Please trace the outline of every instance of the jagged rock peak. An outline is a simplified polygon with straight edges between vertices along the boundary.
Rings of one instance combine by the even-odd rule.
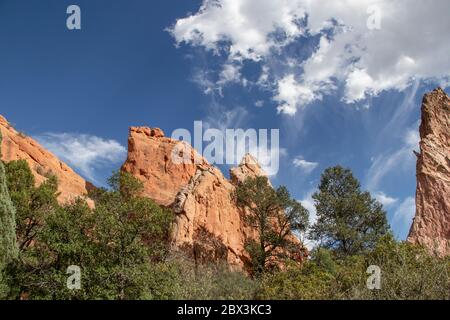
[[[168,207],[172,205],[178,192],[188,183],[199,167],[208,167],[209,165],[206,160],[199,155],[193,148],[182,142],[164,136],[164,132],[160,128],[138,127],[130,127],[128,141],[128,154],[126,162],[122,165],[122,171],[127,172],[131,174],[143,182],[144,186],[144,195],[151,198],[160,205]],[[174,155],[187,161],[174,162]]]
[[[142,134],[148,137],[160,138],[165,137],[163,130],[159,129],[161,128],[140,127],[131,127],[129,132],[133,132],[137,134]]]
[[[408,241],[426,246],[432,251],[439,255],[450,255],[450,249],[450,98],[440,87],[424,96],[421,110],[422,112],[420,130],[420,153],[417,153],[417,166],[416,171],[417,179],[416,202],[416,214],[409,234]]]
[[[243,158],[239,166],[234,168],[230,169],[230,175],[232,183],[236,185],[244,181],[248,178],[254,178],[258,176],[267,176],[266,172],[262,169],[259,163],[255,157],[248,152]]]

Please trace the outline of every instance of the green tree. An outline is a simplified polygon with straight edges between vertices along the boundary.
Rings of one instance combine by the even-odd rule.
[[[386,213],[383,209],[381,204],[372,198],[369,192],[362,192],[358,181],[349,169],[345,169],[339,166],[326,169],[322,175],[318,191],[313,196],[317,212],[317,221],[312,227],[310,233],[310,237],[320,243],[320,246],[334,250],[340,256],[349,256],[363,252],[374,247],[378,239],[389,232],[389,228],[386,217]]]
[[[354,290],[354,296],[348,298],[365,299],[402,300],[450,300],[450,257],[439,257],[432,254],[425,248],[406,242],[397,242],[390,234],[379,240],[376,246],[366,257],[366,266],[371,265],[379,266],[381,270],[381,290],[367,290],[362,283],[360,290]]]
[[[82,198],[63,206],[57,205],[40,217],[36,227],[33,231],[34,237],[31,245],[24,246],[21,252],[21,258],[13,273],[18,295],[34,299],[151,299],[163,296],[171,282],[156,285],[154,279],[172,270],[163,267],[168,253],[168,241],[169,231],[173,218],[172,214],[156,205],[152,200],[138,196],[140,190],[138,181],[129,176],[118,177],[119,185],[111,190],[101,189],[95,190],[91,196],[97,201],[94,209],[90,208]],[[66,287],[67,269],[71,264],[81,268],[81,290],[70,290]],[[27,195],[19,199],[32,199],[38,188],[30,188]],[[21,173],[16,177],[26,176],[27,169],[21,166]],[[29,206],[25,205],[23,212],[27,212]],[[57,199],[54,192],[52,199]],[[30,220],[24,215],[25,220]]]
[[[8,190],[4,164],[0,160],[0,298],[6,297],[9,293],[9,288],[6,277],[6,269],[9,263],[13,262],[18,256],[18,251],[16,239],[15,209],[11,200]],[[0,157],[1,155],[1,145],[2,137],[0,132]]]
[[[58,206],[57,197],[58,197],[57,184],[57,180],[55,176],[50,176],[36,188],[35,184],[35,180],[34,176],[25,160],[10,161],[5,165],[7,182],[11,198],[16,210],[16,222],[17,238],[19,250],[22,251],[28,247],[33,243],[45,217],[51,212],[55,210]]]
[[[245,221],[258,231],[258,240],[250,239],[248,241],[247,248],[252,257],[254,270],[258,275],[267,269],[269,260],[275,259],[283,255],[283,252],[296,250],[300,252],[302,248],[300,248],[291,241],[292,232],[306,230],[308,223],[308,211],[297,201],[292,199],[286,187],[282,186],[275,190],[269,183],[267,177],[248,178],[236,188],[236,195],[237,203],[245,209]]]

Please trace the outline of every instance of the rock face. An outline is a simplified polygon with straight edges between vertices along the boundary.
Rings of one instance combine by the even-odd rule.
[[[122,167],[122,170],[131,174],[140,180],[144,183],[145,194],[159,204],[167,207],[172,205],[177,194],[183,186],[187,185],[190,180],[196,173],[198,168],[209,166],[205,160],[200,158],[192,148],[172,139],[165,137],[162,130],[143,127],[131,127],[128,140],[128,156],[126,161]],[[184,161],[178,164],[172,160],[172,156],[178,156],[184,159],[186,156],[188,161]],[[198,165],[194,162],[194,157],[199,157]]]
[[[6,162],[23,159],[27,161],[38,185],[47,179],[48,174],[56,175],[58,179],[60,196],[57,198],[61,203],[65,203],[79,197],[83,197],[87,194],[90,184],[77,174],[63,162],[44,148],[34,140],[15,130],[4,117],[0,116],[0,129],[3,137],[2,142],[2,155],[1,159]],[[88,201],[92,206],[92,201]]]
[[[264,172],[255,158],[248,153],[242,160],[239,166],[230,170],[230,175],[232,183],[236,185],[241,182],[242,182],[249,177],[266,176],[266,173]]]
[[[246,238],[256,239],[257,235],[256,231],[244,224],[241,209],[237,207],[232,195],[235,190],[235,185],[224,177],[221,171],[214,167],[210,166],[205,168],[199,168],[186,186],[184,186],[176,196],[173,208],[177,216],[176,224],[173,233],[173,240],[176,247],[192,247],[194,258],[200,262],[225,260],[229,265],[243,268],[250,263],[250,258],[245,249]],[[239,167],[245,171],[245,161]]]
[[[239,269],[244,269],[250,262],[250,258],[245,249],[245,243],[248,238],[256,239],[257,235],[255,230],[245,225],[242,216],[242,212],[232,197],[236,184],[247,178],[265,174],[254,158],[248,155],[244,158],[240,166],[231,170],[231,181],[225,178],[220,170],[211,165],[194,150],[189,146],[178,141],[165,137],[160,129],[130,127],[128,159],[122,167],[123,171],[133,174],[144,183],[144,195],[155,200],[158,204],[172,208],[176,215],[176,220],[173,230],[172,238],[173,246],[180,249],[192,256],[197,263],[223,261]],[[187,160],[182,163],[173,160],[175,154]]]
[[[416,214],[408,238],[410,242],[423,245],[439,255],[450,255],[450,249],[450,99],[442,89],[438,88],[424,97],[422,107],[422,120],[420,128],[420,154],[418,154],[417,169]]]

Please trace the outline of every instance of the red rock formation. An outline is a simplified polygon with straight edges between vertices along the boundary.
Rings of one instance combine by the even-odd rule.
[[[242,160],[239,166],[230,170],[230,175],[232,183],[236,185],[241,182],[250,177],[254,178],[258,176],[268,176],[260,166],[257,160],[251,155],[247,153]]]
[[[422,120],[420,128],[420,154],[418,154],[417,169],[416,214],[408,238],[410,242],[423,245],[439,255],[450,255],[450,249],[450,98],[439,88],[424,96],[422,107]]]
[[[121,170],[132,174],[144,182],[144,195],[155,200],[158,204],[172,208],[176,214],[176,220],[173,230],[172,239],[174,247],[187,249],[198,262],[223,260],[232,266],[242,269],[250,262],[250,258],[245,249],[246,238],[256,238],[257,234],[255,230],[245,225],[242,216],[242,212],[232,197],[236,184],[247,178],[265,174],[254,158],[248,155],[243,160],[240,166],[231,170],[232,181],[225,178],[220,170],[212,166],[189,146],[172,139],[164,137],[160,129],[140,128],[130,128],[128,158]],[[178,163],[173,161],[173,155],[181,153],[181,157],[187,155],[188,163]],[[151,132],[158,132],[157,136]]]
[[[131,127],[128,140],[128,156],[126,161],[122,167],[122,170],[131,174],[143,182],[144,184],[145,195],[149,196],[159,204],[163,206],[169,206],[173,203],[176,196],[180,189],[187,184],[196,172],[199,167],[209,167],[206,161],[196,154],[194,150],[188,146],[180,144],[180,142],[164,137],[163,130],[143,127]],[[171,160],[174,154],[184,157],[184,153],[188,153],[188,159],[194,159],[194,157],[199,157],[199,165],[192,161],[184,161],[178,164]]]
[[[193,247],[195,259],[202,255],[201,261],[214,261],[220,258],[227,261],[230,265],[242,268],[251,261],[245,249],[246,238],[257,238],[255,230],[246,226],[242,218],[242,212],[231,197],[236,187],[230,181],[225,178],[219,169],[211,166],[206,168],[199,168],[188,184],[181,189],[177,196],[173,207],[177,217],[173,235],[173,240],[176,247]],[[208,233],[208,237],[201,237],[201,233]],[[226,254],[221,254],[223,246]],[[211,242],[222,244],[214,246]]]
[[[56,175],[58,179],[59,185],[58,189],[60,193],[58,200],[62,203],[70,201],[78,197],[84,197],[87,193],[87,182],[64,163],[34,140],[15,130],[4,117],[0,116],[0,128],[3,139],[1,148],[2,152],[2,160],[6,162],[23,159],[27,161],[38,185],[47,179],[48,174]],[[92,201],[88,201],[91,205]]]

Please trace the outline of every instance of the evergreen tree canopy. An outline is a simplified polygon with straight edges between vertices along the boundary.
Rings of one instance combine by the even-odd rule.
[[[244,217],[247,223],[258,231],[258,241],[250,239],[248,241],[247,248],[252,256],[255,272],[260,273],[264,272],[267,268],[268,261],[281,255],[283,251],[296,251],[301,254],[302,249],[292,243],[291,238],[292,232],[306,230],[308,223],[308,211],[297,201],[291,198],[290,194],[286,187],[282,186],[276,190],[270,185],[267,177],[259,177],[247,179],[236,188],[236,198],[239,205],[244,208],[246,213]]]
[[[353,175],[351,170],[338,166],[326,169],[322,175],[318,190],[313,196],[317,212],[317,221],[312,227],[310,233],[311,238],[319,242],[320,246],[334,250],[338,255],[347,256],[363,252],[374,247],[378,239],[389,232],[389,228],[386,217],[386,213],[380,203],[371,197],[370,193],[361,191],[359,182]]]
[[[0,160],[0,298],[1,298],[7,295],[9,291],[6,281],[5,268],[13,261],[17,258],[18,254],[16,239],[15,209],[11,200],[8,190],[4,164]],[[0,131],[0,157],[1,155],[1,147],[2,137]]]

